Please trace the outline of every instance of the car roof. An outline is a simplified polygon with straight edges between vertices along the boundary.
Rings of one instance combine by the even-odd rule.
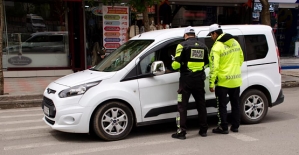
[[[183,27],[179,28],[175,28],[159,30],[151,31],[140,34],[130,39],[131,40],[141,40],[139,39],[146,40],[163,40],[171,38],[174,38],[183,37],[184,31],[186,27]],[[226,29],[238,29],[244,32],[245,31],[256,31],[256,30],[260,31],[264,31],[266,32],[273,29],[269,26],[265,25],[221,25],[222,30],[223,28],[224,34]],[[201,31],[207,31],[208,33],[209,27],[210,26],[195,26],[193,27],[195,30],[196,34],[197,34]]]

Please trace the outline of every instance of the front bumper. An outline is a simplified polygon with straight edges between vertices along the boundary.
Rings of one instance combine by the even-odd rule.
[[[84,107],[78,104],[82,96],[77,96],[66,98],[60,98],[58,97],[58,93],[65,88],[61,88],[65,86],[63,86],[53,83],[51,84],[50,84],[48,88],[50,88],[56,91],[56,93],[52,94],[47,93],[47,91],[44,92],[44,96],[42,104],[42,108],[44,112],[44,116],[43,118],[44,122],[52,128],[52,129],[61,131],[65,132],[78,133],[88,133],[89,131],[89,126],[90,118],[92,111],[90,107]]]
[[[275,106],[284,102],[284,95],[282,89],[281,89],[279,94],[277,100],[270,105],[270,107],[271,107]]]

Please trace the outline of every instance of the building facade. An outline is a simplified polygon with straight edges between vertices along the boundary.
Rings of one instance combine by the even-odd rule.
[[[273,28],[279,50],[282,57],[298,56],[299,50],[299,10],[298,12],[299,1],[297,0],[269,0],[270,6],[271,21],[271,25]],[[255,0],[253,14],[253,23],[255,24],[259,24],[261,23],[260,14],[262,7],[259,0]]]
[[[120,24],[120,33],[113,33],[119,35],[122,33],[126,34],[127,38],[121,38],[118,36],[113,38],[105,37],[105,35],[113,35],[105,32],[112,30],[109,27],[105,28],[103,21],[107,20],[103,15],[103,2],[99,0],[88,1],[80,0],[4,0],[4,15],[5,27],[3,37],[3,55],[4,77],[11,77],[34,76],[59,76],[83,70],[92,66],[93,57],[93,52],[96,42],[100,49],[105,46],[105,42],[111,41],[115,42],[122,41],[143,32],[144,27],[142,14],[134,13],[134,8],[130,8],[128,12],[127,29]],[[225,24],[251,24],[251,4],[252,0],[230,0],[229,2],[221,0],[164,0],[158,5],[148,8],[150,23],[153,29],[159,29],[186,26],[190,25],[195,26],[200,26],[209,25],[214,23]],[[120,3],[114,6],[126,7],[126,0]],[[108,55],[114,49],[107,49]],[[105,16],[110,19],[113,16]]]
[[[4,21],[3,44],[3,60],[4,76],[7,77],[34,76],[58,76],[70,73],[74,71],[83,70],[85,66],[83,56],[84,58],[84,22],[82,0],[45,0],[41,1],[37,0],[4,0]]]

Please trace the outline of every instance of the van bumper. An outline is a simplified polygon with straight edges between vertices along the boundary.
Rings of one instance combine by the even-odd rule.
[[[275,106],[284,102],[284,95],[282,89],[281,89],[279,94],[277,100],[270,105],[270,107],[271,107]]]

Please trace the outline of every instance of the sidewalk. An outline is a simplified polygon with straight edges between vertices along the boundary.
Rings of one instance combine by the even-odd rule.
[[[48,84],[61,77],[29,77],[25,78],[4,78],[4,89],[5,95],[0,95],[0,109],[10,108],[31,107],[36,106],[40,106],[42,101],[44,91]],[[281,58],[281,65],[283,69],[281,72],[282,78],[282,88],[295,87],[299,87],[299,62],[299,58]],[[297,67],[298,69],[292,69]]]

